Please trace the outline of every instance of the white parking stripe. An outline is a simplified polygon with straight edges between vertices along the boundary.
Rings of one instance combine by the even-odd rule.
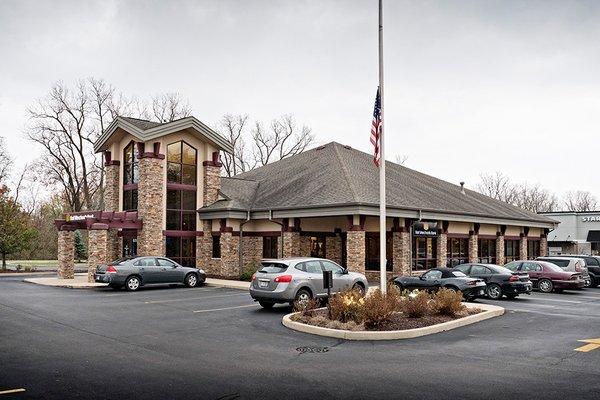
[[[579,304],[583,303],[582,301],[566,300],[555,299],[551,299],[545,298],[547,299],[538,299],[543,302],[547,301],[552,302],[557,302],[568,303]],[[535,305],[539,305],[538,304],[537,302],[529,302],[529,300],[527,304]]]
[[[513,310],[508,310],[510,311],[527,313],[534,314],[538,314],[548,316],[558,316],[575,318],[579,319],[583,318],[581,314],[556,313],[541,311],[530,310],[524,309],[511,309]],[[600,316],[589,315],[585,315],[585,319],[596,319],[600,320]]]
[[[257,307],[257,305],[255,304],[252,304],[248,305],[244,305],[231,307],[219,308],[214,309],[198,310],[193,311],[193,313],[204,313],[208,312],[219,311],[235,309],[253,307]]]
[[[212,296],[194,297],[190,298],[174,299],[161,300],[151,301],[145,301],[144,304],[154,304],[161,303],[178,302],[194,300],[200,300],[214,298],[230,297],[239,296],[250,296],[246,293],[235,293],[237,294],[220,295]]]

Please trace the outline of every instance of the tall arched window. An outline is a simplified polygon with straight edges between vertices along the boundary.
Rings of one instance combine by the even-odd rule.
[[[183,265],[190,266],[195,266],[195,243],[197,196],[196,176],[197,166],[197,150],[182,140],[171,144],[167,145],[167,193],[166,228],[168,232],[166,239],[166,255]]]
[[[123,157],[123,211],[133,211],[138,209],[138,194],[137,185],[139,178],[139,163],[137,147],[133,141],[125,147]]]

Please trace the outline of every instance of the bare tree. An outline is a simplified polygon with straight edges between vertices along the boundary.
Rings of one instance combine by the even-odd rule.
[[[222,135],[226,137],[233,146],[233,154],[223,152],[223,165],[226,176],[233,176],[245,171],[253,168],[246,154],[246,143],[244,135],[246,130],[248,115],[237,115],[225,114],[219,123],[217,129]]]
[[[512,204],[515,202],[516,193],[516,189],[508,177],[498,171],[493,174],[481,174],[480,176],[481,182],[477,185],[476,190],[483,194],[492,198]]]
[[[182,118],[190,116],[192,111],[188,102],[182,99],[179,93],[166,93],[160,95],[154,96],[152,100],[152,112],[155,119],[160,122],[170,122]]]
[[[9,174],[13,161],[8,152],[5,145],[4,138],[0,136],[0,185],[8,179]]]
[[[596,210],[597,206],[597,200],[590,192],[586,191],[571,191],[566,193],[563,200],[565,209],[567,211],[583,212],[592,211]]]
[[[396,154],[394,158],[394,162],[399,165],[404,165],[408,159],[408,156],[406,155]]]

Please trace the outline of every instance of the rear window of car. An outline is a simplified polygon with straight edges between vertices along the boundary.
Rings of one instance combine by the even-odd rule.
[[[465,277],[468,276],[463,273],[464,272],[458,271],[452,271],[452,275],[456,277]]]
[[[562,268],[567,268],[570,262],[569,260],[557,259],[544,259],[544,261],[554,264]]]
[[[111,262],[110,265],[121,265],[127,263],[127,262],[132,260],[134,258],[129,257],[125,257]]]
[[[261,262],[261,267],[258,272],[269,273],[277,273],[284,272],[288,267],[287,265],[279,263],[267,262],[263,262],[262,264]]]

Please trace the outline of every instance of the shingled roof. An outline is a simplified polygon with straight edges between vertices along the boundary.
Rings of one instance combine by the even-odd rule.
[[[252,211],[285,210],[348,206],[379,207],[379,187],[378,170],[373,166],[372,155],[332,141],[325,145],[230,178],[222,178],[221,194],[226,198],[199,210],[200,214],[215,211]],[[429,211],[439,213],[476,216],[507,220],[518,220],[552,224],[554,220],[527,211],[467,189],[462,193],[461,187],[391,162],[386,162],[386,192],[388,209]]]

